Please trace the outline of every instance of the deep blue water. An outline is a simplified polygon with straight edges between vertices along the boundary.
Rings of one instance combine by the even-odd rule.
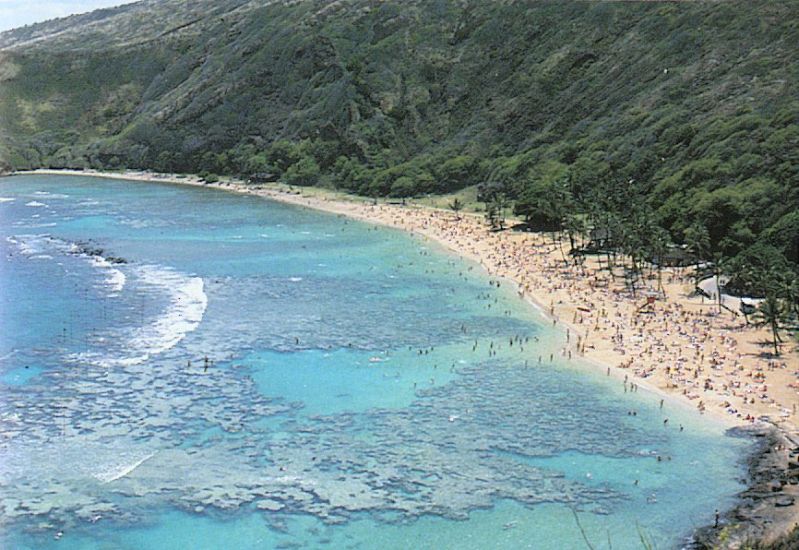
[[[717,425],[648,394],[629,394],[597,368],[559,357],[564,338],[504,285],[498,289],[480,269],[418,238],[339,217],[216,190],[83,177],[19,176],[0,180],[0,544],[10,548],[585,548],[575,514],[595,548],[641,548],[641,532],[661,548],[678,547],[694,528],[712,522],[714,510],[732,505],[748,442],[727,437]]]

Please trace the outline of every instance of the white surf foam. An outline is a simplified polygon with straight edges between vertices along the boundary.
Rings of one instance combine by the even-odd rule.
[[[106,270],[106,277],[104,282],[108,285],[111,291],[111,296],[116,296],[124,289],[127,279],[126,275],[121,270],[116,268],[113,264],[106,259],[100,256],[92,256],[91,261],[95,266]]]
[[[193,277],[166,267],[150,265],[139,266],[134,272],[135,278],[143,285],[158,293],[166,293],[168,300],[161,314],[148,323],[131,330],[128,335],[124,335],[120,353],[91,351],[73,355],[72,360],[90,363],[105,367],[141,365],[153,356],[164,352],[174,347],[188,334],[198,327],[203,318],[208,302],[204,289],[204,280],[200,277]]]
[[[11,202],[15,201],[15,199],[14,198],[4,197],[0,197],[0,203]]]
[[[96,434],[83,435],[72,432],[71,421],[65,423],[67,436],[40,442],[18,439],[6,442],[3,449],[6,460],[0,461],[0,482],[5,486],[13,486],[18,483],[41,482],[54,479],[70,479],[77,483],[91,483],[93,479],[103,483],[109,483],[130,474],[158,453],[151,448],[143,448],[135,443],[117,438],[108,442],[99,441]],[[3,420],[7,422],[19,423],[19,415],[5,415]]]
[[[159,353],[172,348],[188,334],[198,327],[204,315],[208,301],[204,289],[204,283],[202,277],[192,277],[168,268],[157,266],[142,266],[138,274],[144,283],[169,291],[171,295],[169,304],[164,313],[152,323],[139,329],[131,342],[139,349],[147,350],[148,355]]]
[[[109,288],[111,296],[116,296],[124,289],[126,282],[126,274],[102,256],[81,253],[81,248],[75,243],[65,241],[47,234],[22,234],[8,237],[6,241],[15,246],[20,254],[27,256],[31,259],[50,260],[54,258],[53,253],[77,255],[90,261],[92,265],[107,272],[104,282]]]
[[[7,242],[15,246],[20,254],[30,257],[35,257],[43,254],[47,251],[52,250],[52,239],[49,235],[43,234],[23,234],[19,235],[6,237]]]
[[[69,195],[57,193],[52,193],[44,191],[37,191],[33,193],[36,195],[50,198],[61,199],[65,199],[69,197]]]
[[[159,294],[167,296],[166,304],[161,314],[149,323],[132,330],[121,347],[126,351],[115,356],[91,351],[73,355],[71,359],[106,366],[118,365],[123,366],[143,363],[152,356],[166,351],[174,347],[189,333],[198,327],[203,318],[208,302],[203,279],[185,274],[170,268],[154,265],[142,265],[131,271],[141,285]],[[32,259],[53,259],[53,253],[77,255],[86,259],[94,266],[105,271],[104,283],[108,286],[112,296],[118,295],[126,286],[129,277],[119,267],[101,256],[82,253],[79,244],[64,241],[46,234],[11,235],[5,239],[21,253]]]
[[[29,202],[25,204],[25,206],[32,207],[43,207],[47,208],[48,206],[47,204],[37,201],[29,201]]]
[[[106,484],[126,476],[132,472],[142,464],[157,454],[153,452],[131,463],[125,464],[117,464],[108,466],[104,469],[96,472],[92,474],[94,478],[103,483]]]

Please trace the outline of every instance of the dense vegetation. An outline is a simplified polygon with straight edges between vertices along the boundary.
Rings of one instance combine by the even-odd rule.
[[[41,167],[145,168],[163,171],[233,174],[272,173],[290,184],[331,186],[366,195],[399,197],[448,192],[479,183],[491,212],[509,203],[532,223],[564,230],[571,236],[601,230],[618,250],[631,256],[633,276],[639,262],[659,257],[674,243],[685,243],[692,254],[733,275],[729,286],[743,292],[781,296],[778,309],[788,311],[799,265],[799,55],[799,2],[740,1],[669,3],[426,1],[371,2],[366,0],[278,2],[151,0],[145,3],[3,33],[0,44],[0,162],[17,169]]]

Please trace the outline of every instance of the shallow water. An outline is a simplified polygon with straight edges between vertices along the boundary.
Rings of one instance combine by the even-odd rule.
[[[712,521],[714,509],[731,506],[744,472],[738,461],[750,443],[724,436],[723,429],[705,419],[641,391],[632,395],[596,368],[560,357],[564,338],[504,285],[497,289],[478,268],[419,238],[330,215],[214,190],[79,177],[26,176],[0,179],[0,321],[0,386],[2,546],[17,548],[253,548],[278,547],[383,548],[584,548],[578,521],[596,548],[640,548],[642,534],[662,548],[677,547],[696,527]]]

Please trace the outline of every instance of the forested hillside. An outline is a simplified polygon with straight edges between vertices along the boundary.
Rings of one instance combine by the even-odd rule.
[[[602,224],[629,248],[651,257],[667,242],[688,243],[698,256],[757,264],[757,269],[796,270],[799,258],[799,2],[551,2],[304,0],[294,2],[149,0],[140,3],[0,34],[0,161],[18,169],[41,167],[147,168],[162,171],[232,174],[272,173],[295,185],[330,185],[363,194],[399,196],[447,192],[482,182],[487,200],[501,195],[515,201],[516,212],[534,221],[578,230]],[[739,277],[738,286],[753,286]]]

